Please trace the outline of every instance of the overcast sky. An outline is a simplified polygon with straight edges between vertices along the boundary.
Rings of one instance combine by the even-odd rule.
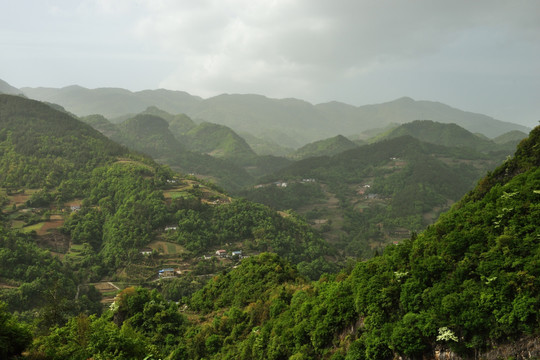
[[[317,103],[335,100],[357,105],[385,102],[404,96],[420,100],[439,101],[464,110],[483,113],[502,120],[533,126],[540,120],[540,0],[440,0],[192,0],[0,0],[0,78],[17,87],[62,87],[75,84],[90,88],[103,87],[118,87],[136,90],[162,88],[185,91],[205,98],[223,93],[255,93],[277,98],[294,97]]]

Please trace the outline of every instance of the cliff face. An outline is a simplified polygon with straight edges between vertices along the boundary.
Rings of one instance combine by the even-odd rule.
[[[493,349],[487,352],[473,355],[470,359],[488,360],[495,360],[508,359],[517,360],[540,359],[540,337],[525,337],[513,342],[502,344],[494,344]],[[458,355],[447,348],[440,347],[436,347],[432,357],[424,358],[426,360],[460,360],[469,359]]]

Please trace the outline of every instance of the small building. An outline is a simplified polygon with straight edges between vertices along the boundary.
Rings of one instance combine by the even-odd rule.
[[[74,205],[70,206],[71,211],[74,212],[78,211],[82,208],[81,207],[80,205]]]
[[[165,227],[165,231],[173,231],[177,230],[177,226],[173,225],[170,225]]]
[[[232,251],[231,255],[234,257],[235,256],[241,257],[242,255],[242,251],[240,250],[236,251]]]
[[[171,277],[175,277],[177,273],[173,268],[164,268],[166,269],[159,270],[158,274],[160,278]]]
[[[145,249],[140,250],[140,254],[145,255],[143,256],[148,256],[152,254],[153,250],[154,249],[149,248],[145,248]]]
[[[218,250],[217,250],[215,254],[218,256],[223,257],[225,257],[227,255],[227,251],[222,249]]]

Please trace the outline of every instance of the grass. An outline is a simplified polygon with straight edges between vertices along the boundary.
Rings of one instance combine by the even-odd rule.
[[[149,244],[150,248],[154,249],[159,252],[162,252],[163,255],[176,255],[181,254],[185,252],[185,250],[181,245],[170,242],[164,241],[155,241]]]
[[[173,254],[177,252],[177,248],[175,244],[169,243],[167,243],[167,249],[170,254]]]
[[[41,229],[41,228],[45,223],[43,222],[42,222],[22,228],[21,231],[25,233],[28,233],[32,231],[36,231],[36,232]]]

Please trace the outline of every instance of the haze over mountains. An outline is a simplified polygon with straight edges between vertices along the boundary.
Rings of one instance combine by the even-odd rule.
[[[374,128],[380,128],[392,123],[401,124],[417,120],[431,120],[443,123],[455,123],[474,133],[479,133],[492,138],[513,130],[527,132],[531,129],[521,125],[500,121],[485,115],[460,110],[441,103],[429,101],[418,101],[405,97],[381,104],[367,105],[358,107],[338,102],[332,102],[314,105],[306,101],[295,99],[272,99],[261,95],[245,94],[225,94],[206,99],[191,95],[185,92],[160,89],[135,92],[123,89],[111,88],[88,89],[78,86],[71,86],[60,89],[52,88],[21,88],[22,92],[27,96],[34,99],[59,104],[69,111],[79,116],[94,114],[101,114],[110,119],[141,112],[151,105],[172,114],[184,113],[197,121],[206,121],[231,127],[238,133],[244,132],[273,141],[282,146],[297,148],[314,141],[338,135],[353,136]]]

